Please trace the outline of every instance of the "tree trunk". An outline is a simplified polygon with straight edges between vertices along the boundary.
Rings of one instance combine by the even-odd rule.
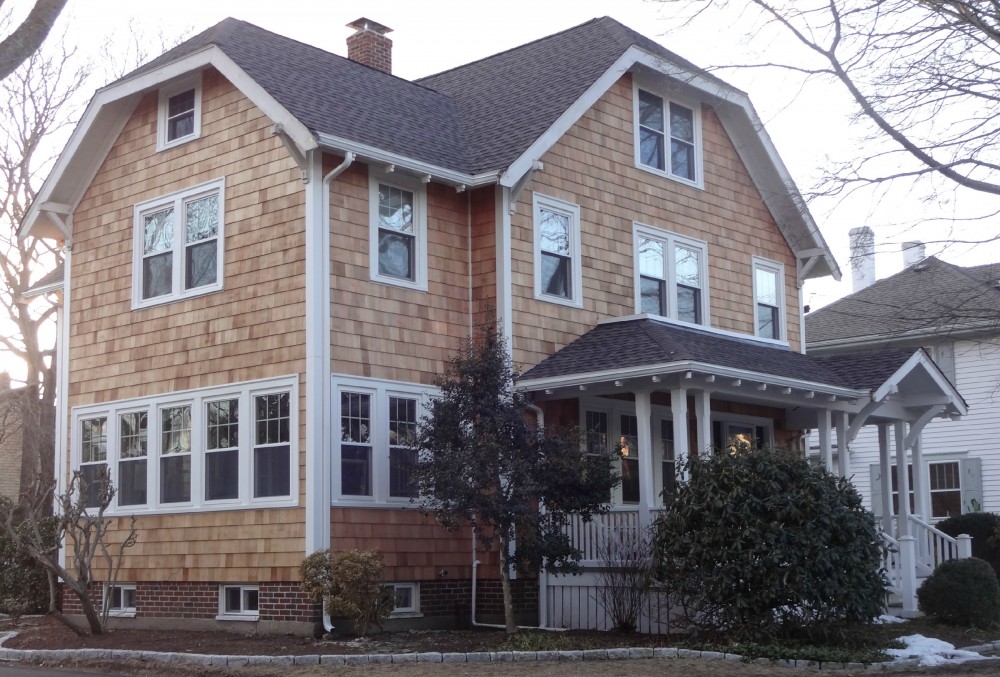
[[[72,586],[73,591],[77,596],[81,603],[84,615],[90,627],[92,635],[99,635],[104,634],[104,630],[100,616],[89,594],[86,593],[86,587],[82,593],[78,586]],[[84,584],[78,584],[80,587]]]
[[[509,634],[514,634],[518,632],[518,627],[515,620],[511,587],[510,574],[510,565],[508,552],[509,544],[508,539],[500,538],[500,572],[502,587],[506,632]]]

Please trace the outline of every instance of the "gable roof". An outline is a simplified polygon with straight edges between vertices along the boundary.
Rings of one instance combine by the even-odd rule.
[[[41,237],[71,237],[60,216],[71,213],[142,94],[175,77],[214,66],[277,123],[283,126],[300,153],[320,147],[338,153],[352,152],[363,161],[390,164],[436,180],[469,186],[497,184],[513,188],[535,163],[625,71],[642,70],[689,90],[715,110],[787,242],[800,260],[799,277],[840,276],[839,268],[746,94],[606,16],[458,68],[411,82],[235,19],[227,19],[188,40],[98,92],[23,221],[22,238],[41,220]]]
[[[921,262],[805,316],[807,343],[810,349],[867,344],[884,344],[939,335],[947,336],[965,332],[998,328],[997,320],[1000,316],[1000,291],[995,284],[1000,278],[1000,265],[994,264],[965,268],[950,264],[934,257],[929,257]]]

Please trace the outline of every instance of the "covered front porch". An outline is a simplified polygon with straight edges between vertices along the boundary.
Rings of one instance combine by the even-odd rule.
[[[688,455],[717,453],[746,444],[776,444],[806,452],[810,430],[819,438],[821,464],[848,479],[852,476],[850,444],[863,425],[895,431],[895,455],[904,465],[910,452],[919,459],[921,429],[931,418],[964,415],[965,403],[923,350],[833,358],[811,358],[774,342],[642,317],[605,321],[521,376],[517,387],[533,394],[548,424],[575,424],[585,431],[587,448],[621,450],[623,482],[612,497],[613,510],[588,523],[578,519],[567,526],[568,534],[583,553],[583,565],[594,570],[602,565],[602,551],[609,538],[641,533],[664,507],[663,494],[672,482],[686,479],[680,469]],[[904,500],[900,516],[893,516],[888,471],[882,473],[884,488],[884,538],[896,551],[886,560],[887,573],[907,612],[915,610],[915,591],[920,565],[966,554],[965,546],[951,541],[908,511]],[[553,612],[568,601],[558,592],[562,581],[546,577],[542,613]],[[572,602],[584,627],[600,614],[583,604],[578,590]],[[889,463],[888,442],[883,450],[883,461]]]

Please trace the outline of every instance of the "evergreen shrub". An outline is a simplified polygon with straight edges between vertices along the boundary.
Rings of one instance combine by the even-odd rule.
[[[1000,624],[1000,584],[992,567],[984,560],[974,557],[960,560],[948,560],[939,565],[917,591],[918,608],[925,613],[943,622],[966,627],[993,628]]]

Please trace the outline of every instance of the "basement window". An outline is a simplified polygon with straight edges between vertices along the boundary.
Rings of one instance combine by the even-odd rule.
[[[109,615],[119,617],[133,617],[136,615],[137,601],[137,590],[135,584],[116,584],[109,589],[105,587],[105,598],[109,606]]]
[[[217,620],[250,620],[255,621],[259,619],[259,587],[255,585],[241,585],[220,585],[220,610]]]

